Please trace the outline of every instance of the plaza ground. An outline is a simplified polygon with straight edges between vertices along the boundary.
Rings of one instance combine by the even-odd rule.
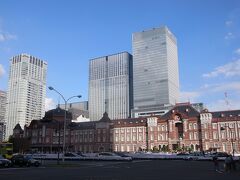
[[[73,180],[71,179],[86,180],[102,180],[139,179],[149,180],[150,179],[187,180],[204,180],[208,179],[215,180],[222,180],[227,179],[236,180],[240,178],[240,167],[239,163],[237,171],[228,173],[219,173],[214,171],[213,162],[205,161],[203,162],[199,161],[165,160],[140,160],[142,161],[123,162],[109,161],[111,162],[97,161],[85,161],[69,162],[65,162],[65,164],[56,165],[56,162],[52,161],[42,162],[44,163],[41,167],[37,168],[33,167],[27,168],[16,168],[0,169],[0,180],[41,180],[45,179],[50,180],[57,179],[61,180],[66,179]],[[221,162],[221,166],[223,169],[223,165]]]

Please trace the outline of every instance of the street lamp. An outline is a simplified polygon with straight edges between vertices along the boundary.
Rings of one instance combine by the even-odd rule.
[[[149,133],[148,129],[149,125],[148,127],[148,122],[146,122],[146,150],[148,153],[149,149]]]
[[[233,137],[232,138],[233,134],[232,130],[229,126],[225,125],[225,126],[220,128],[221,130],[225,130],[227,127],[231,134],[231,142],[232,150],[232,154],[234,157],[234,150]],[[227,132],[226,135],[227,137]]]
[[[58,149],[57,147],[58,154],[57,159],[57,163],[59,166],[59,153],[60,149],[59,151],[60,147],[60,130],[61,132],[60,126],[60,122],[59,121],[55,121],[58,122],[58,127],[59,128],[55,129],[55,133],[58,134]]]
[[[66,100],[63,95],[54,88],[51,86],[47,87],[50,89],[48,90],[52,90],[59,94],[62,98],[64,100],[65,106],[64,111],[65,109],[64,114],[64,123],[63,138],[63,155],[62,159],[64,163],[65,146],[65,138],[66,124],[66,116],[67,102],[71,99],[75,97],[81,98],[83,96],[79,95],[73,96],[69,98]]]

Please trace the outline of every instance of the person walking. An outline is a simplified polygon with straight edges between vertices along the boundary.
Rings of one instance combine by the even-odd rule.
[[[214,156],[213,159],[214,167],[216,172],[222,173],[221,169],[220,171],[219,162],[217,156]]]
[[[231,170],[231,158],[229,154],[225,159],[225,172],[230,172]]]
[[[236,169],[236,164],[234,159],[232,155],[230,155],[230,169],[231,171],[235,171]]]

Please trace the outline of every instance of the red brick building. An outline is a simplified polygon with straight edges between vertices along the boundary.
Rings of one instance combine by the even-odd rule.
[[[231,110],[233,111],[228,111],[210,112],[206,111],[201,113],[200,116],[201,125],[202,133],[202,142],[203,150],[214,149],[225,152],[231,153],[235,150],[235,153],[240,153],[240,110]]]
[[[158,116],[110,120],[106,112],[100,121],[85,122],[75,123],[71,122],[72,116],[67,111],[66,146],[66,150],[71,151],[93,152],[106,151],[122,151],[133,152],[141,150],[159,150],[164,151],[187,150],[202,151],[211,150],[224,151],[229,153],[234,151],[239,153],[240,149],[240,110],[231,111],[211,112],[205,111],[200,113],[196,110],[188,103],[178,104],[171,110],[162,116]],[[57,108],[46,113],[44,118],[40,120],[33,120],[29,126],[24,128],[24,137],[29,137],[31,142],[31,148],[39,151],[54,152],[58,151],[58,147],[62,152],[64,110]]]

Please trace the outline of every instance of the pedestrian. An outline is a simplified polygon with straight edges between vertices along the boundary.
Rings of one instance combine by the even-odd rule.
[[[225,172],[230,172],[231,168],[231,158],[229,154],[225,159]]]
[[[231,170],[235,171],[236,169],[236,167],[235,160],[234,160],[232,155],[230,155],[230,170]]]
[[[216,172],[222,173],[222,172],[219,167],[219,162],[217,156],[214,156],[213,159],[214,167]]]

